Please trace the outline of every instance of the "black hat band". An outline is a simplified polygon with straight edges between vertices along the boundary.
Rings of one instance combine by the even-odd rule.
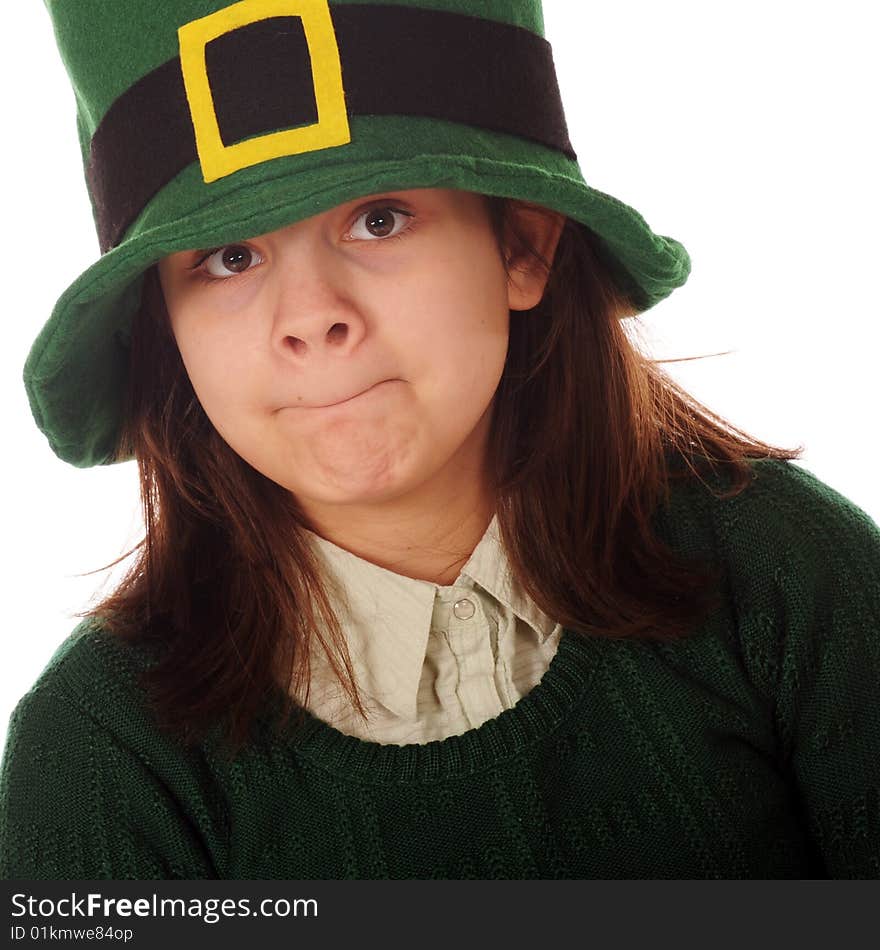
[[[384,5],[340,5],[331,8],[343,79],[347,115],[414,115],[458,122],[537,141],[576,160],[569,138],[549,42],[521,27],[452,12]],[[152,197],[199,156],[179,57],[143,76],[112,104],[93,135],[86,171],[102,252],[116,245]],[[318,117],[308,45],[300,17],[286,16],[260,20],[222,35],[205,46],[205,60],[220,137],[226,145],[276,130],[314,124]]]

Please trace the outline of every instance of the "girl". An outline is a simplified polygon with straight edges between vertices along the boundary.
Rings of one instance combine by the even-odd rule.
[[[327,4],[326,0],[156,1],[116,19],[99,0],[48,4],[77,94],[85,164],[104,256],[66,292],[30,353],[24,376],[36,420],[61,459],[82,466],[137,459],[147,532],[129,576],[67,639],[12,715],[0,782],[0,870],[16,878],[751,878],[880,876],[880,719],[873,701],[880,671],[880,528],[857,506],[790,461],[800,454],[757,442],[700,405],[630,344],[620,319],[646,311],[687,280],[690,261],[681,243],[654,233],[634,210],[586,185],[569,141],[538,0]]]

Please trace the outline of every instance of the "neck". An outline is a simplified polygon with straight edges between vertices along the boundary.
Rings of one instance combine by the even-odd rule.
[[[483,536],[494,514],[494,500],[476,478],[471,483],[442,493],[429,489],[419,498],[408,497],[404,502],[360,509],[345,506],[344,510],[320,513],[320,518],[310,511],[311,529],[323,538],[363,559],[401,575],[446,586],[453,584],[462,568]]]

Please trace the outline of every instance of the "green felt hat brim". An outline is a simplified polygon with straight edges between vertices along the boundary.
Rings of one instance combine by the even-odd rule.
[[[81,275],[61,297],[31,349],[24,368],[24,381],[35,421],[58,457],[79,468],[114,462],[128,374],[128,340],[131,318],[139,304],[143,272],[168,254],[187,249],[212,247],[265,234],[364,195],[415,188],[451,188],[521,199],[543,205],[583,223],[600,237],[608,253],[607,263],[640,312],[649,309],[686,281],[692,264],[685,248],[677,240],[654,233],[639,213],[621,201],[586,185],[577,162],[547,147],[512,136],[435,119],[397,116],[351,117],[351,141],[348,145],[277,159],[241,171],[206,186],[197,163],[184,170],[149,203],[121,242]]]

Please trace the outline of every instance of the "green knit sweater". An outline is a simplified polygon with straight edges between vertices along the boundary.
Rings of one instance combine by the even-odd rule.
[[[3,878],[118,879],[565,878],[880,878],[880,528],[866,513],[805,470],[786,461],[754,462],[755,480],[741,496],[721,502],[695,480],[678,487],[657,521],[665,538],[682,554],[714,559],[724,570],[725,603],[686,639],[671,644],[586,637],[567,630],[543,680],[511,709],[463,734],[421,745],[381,745],[345,735],[312,716],[303,730],[276,739],[264,728],[236,761],[226,762],[209,740],[189,751],[155,731],[133,678],[146,656],[83,624],[64,642],[12,715],[0,779],[0,870]]]

